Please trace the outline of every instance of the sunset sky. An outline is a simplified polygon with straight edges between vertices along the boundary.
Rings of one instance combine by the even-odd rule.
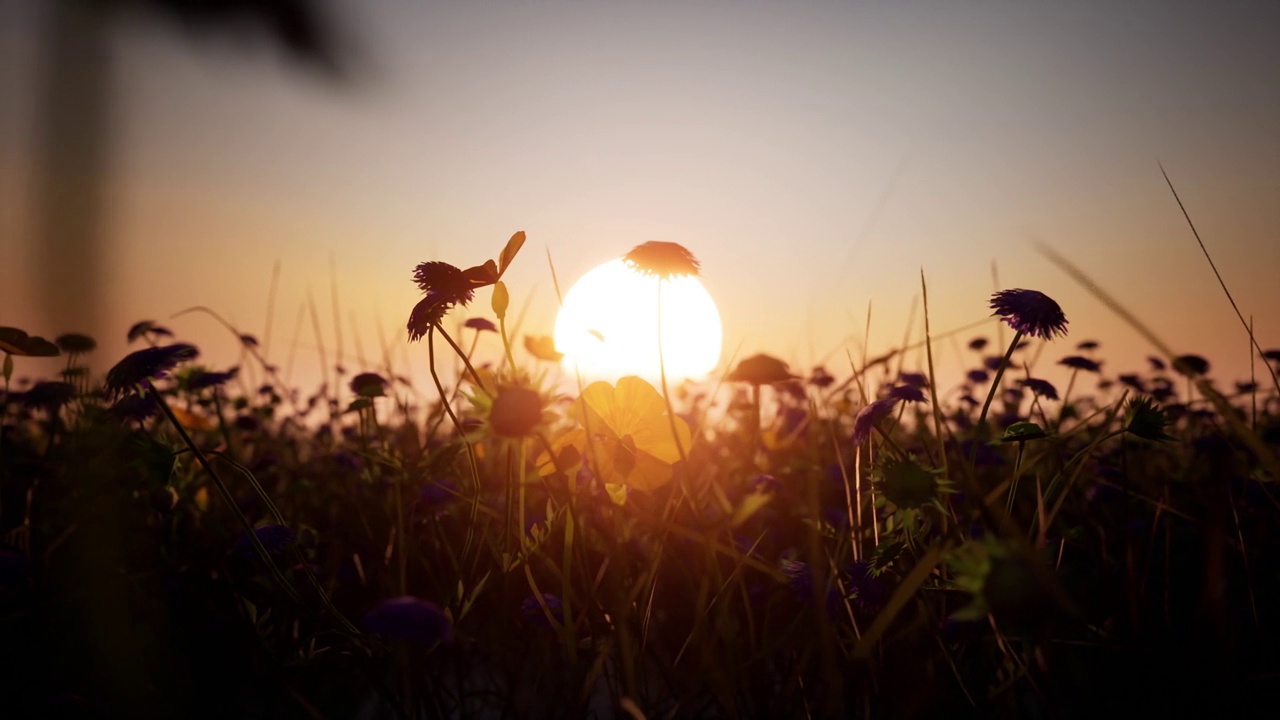
[[[1070,336],[1044,351],[1046,367],[1087,339],[1098,340],[1110,374],[1144,369],[1148,346],[1035,250],[1032,240],[1046,242],[1087,271],[1179,351],[1204,354],[1224,383],[1248,376],[1248,340],[1159,173],[1162,162],[1264,349],[1280,344],[1280,2],[489,2],[415,3],[344,1],[330,7],[345,39],[346,81],[335,84],[289,62],[267,44],[185,33],[171,22],[135,13],[115,24],[107,318],[106,358],[119,357],[128,325],[141,319],[159,320],[202,348],[214,367],[236,361],[230,338],[206,317],[169,315],[204,304],[262,337],[274,262],[282,270],[270,355],[283,364],[309,290],[332,354],[331,258],[347,354],[379,358],[380,334],[391,342],[401,372],[425,378],[425,347],[405,350],[404,323],[419,294],[410,277],[416,262],[438,259],[466,267],[495,256],[512,232],[526,230],[529,242],[507,277],[516,311],[529,302],[522,332],[551,333],[556,306],[547,253],[563,285],[648,239],[678,242],[696,254],[724,322],[724,357],[769,351],[802,370],[823,359],[838,372],[859,349],[871,305],[870,354],[902,343],[922,268],[928,278],[932,328],[939,332],[986,318],[995,262],[1001,287],[1034,287],[1059,301],[1070,321]],[[32,262],[35,112],[44,3],[18,1],[0,9],[0,322],[48,336],[79,328],[49,327],[37,303]],[[297,357],[299,378],[315,360],[315,339],[306,320]],[[944,341],[939,366],[955,373],[962,367],[952,343]],[[470,312],[489,316],[486,290]]]

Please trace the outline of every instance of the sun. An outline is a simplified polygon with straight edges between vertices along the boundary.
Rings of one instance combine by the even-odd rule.
[[[660,374],[658,346],[658,318],[659,278],[630,269],[620,258],[601,264],[581,277],[566,294],[554,328],[556,348],[565,355],[564,365],[571,372],[578,370],[584,379],[613,381],[628,374],[656,380]],[[661,281],[662,323],[662,350],[668,379],[702,378],[717,366],[721,354],[722,331],[719,313],[709,293],[696,277],[684,276]]]

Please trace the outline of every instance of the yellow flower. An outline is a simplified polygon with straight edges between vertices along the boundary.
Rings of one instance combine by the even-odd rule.
[[[585,388],[570,412],[580,426],[560,438],[552,447],[557,457],[564,457],[563,450],[571,445],[577,450],[577,456],[588,462],[595,473],[606,486],[617,485],[638,490],[654,490],[672,479],[672,465],[681,458],[662,396],[647,382],[635,376],[620,378],[616,387],[606,382],[597,382]],[[691,433],[682,418],[675,418],[674,423],[681,447],[688,448],[691,444]],[[557,469],[550,455],[544,451],[538,459],[540,475],[550,475]]]

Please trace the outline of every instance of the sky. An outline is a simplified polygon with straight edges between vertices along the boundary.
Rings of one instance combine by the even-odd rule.
[[[377,363],[384,344],[401,374],[425,379],[426,349],[405,343],[404,323],[420,293],[410,280],[414,264],[439,259],[464,267],[495,257],[512,232],[524,230],[529,241],[506,278],[524,333],[551,334],[557,305],[548,259],[563,285],[648,239],[678,242],[695,253],[724,323],[724,360],[767,351],[803,370],[821,361],[837,371],[866,349],[872,356],[920,336],[921,272],[928,281],[930,325],[935,334],[984,320],[995,288],[1036,288],[1060,302],[1071,334],[1042,351],[1042,364],[1073,353],[1076,341],[1098,340],[1108,373],[1142,370],[1149,346],[1034,248],[1041,241],[1074,261],[1174,348],[1207,356],[1224,383],[1249,375],[1248,339],[1164,182],[1162,163],[1263,349],[1280,345],[1280,4],[1273,2],[555,2],[411,3],[348,0],[325,4],[343,37],[344,79],[336,84],[290,61],[267,43],[185,32],[170,21],[134,12],[116,18],[111,29],[110,183],[107,192],[103,358],[119,358],[129,324],[157,319],[202,348],[208,365],[227,366],[239,358],[230,336],[205,315],[172,315],[194,305],[208,306],[264,341],[271,360],[284,366],[292,348],[297,378],[317,377],[317,342],[304,308],[311,296],[331,362],[339,318],[347,367]],[[34,217],[40,48],[46,3],[0,1],[0,323],[48,336],[83,328],[53,327],[38,299]],[[996,331],[994,322],[938,342],[939,372],[960,372],[963,341]],[[281,268],[270,335],[268,304],[275,265]],[[486,291],[469,314],[489,317]]]

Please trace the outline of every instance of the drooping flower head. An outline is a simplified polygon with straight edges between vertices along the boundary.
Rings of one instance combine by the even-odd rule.
[[[633,248],[622,260],[633,269],[647,275],[654,275],[664,280],[682,276],[698,276],[700,263],[692,253],[681,245],[676,243],[660,241],[649,241]]]
[[[900,400],[891,397],[872,402],[861,409],[855,419],[852,440],[855,445],[860,445],[870,438],[873,429],[877,423],[888,415]]]
[[[195,346],[185,343],[177,343],[170,345],[144,348],[129,354],[108,371],[105,388],[109,396],[116,397],[145,380],[154,380],[163,377],[179,363],[194,359],[199,353]]]
[[[1065,336],[1068,322],[1059,305],[1049,297],[1038,291],[1022,289],[1011,289],[997,292],[991,297],[990,306],[994,311],[993,315],[1000,317],[1017,332],[1050,341],[1057,335]]]

